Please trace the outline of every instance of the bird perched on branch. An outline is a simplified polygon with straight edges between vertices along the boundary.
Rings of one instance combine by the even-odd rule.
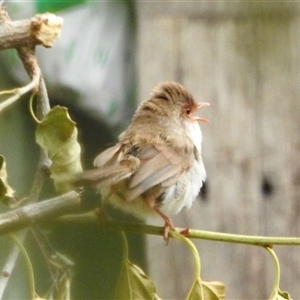
[[[177,213],[184,207],[190,207],[197,196],[206,176],[201,154],[202,135],[198,121],[207,122],[207,120],[196,115],[197,110],[210,105],[206,103],[197,103],[191,94],[181,85],[175,82],[163,82],[153,89],[150,99],[143,101],[137,109],[129,126],[119,137],[117,144],[101,153],[94,160],[95,169],[85,171],[77,176],[76,183],[92,185],[100,190],[104,203],[110,203],[122,210],[130,213],[141,219],[145,219],[158,215],[165,221],[164,230],[164,239],[168,240],[168,233],[170,229],[174,228],[171,219],[167,216],[171,213]]]

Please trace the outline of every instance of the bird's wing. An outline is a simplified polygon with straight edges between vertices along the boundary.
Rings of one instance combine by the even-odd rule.
[[[136,172],[129,178],[128,189],[126,196],[127,201],[133,200],[149,189],[159,184],[165,187],[169,186],[176,182],[180,174],[190,166],[194,159],[193,151],[179,151],[172,143],[172,147],[166,142],[150,144],[146,146],[137,153],[136,158],[140,159],[140,164]]]
[[[133,175],[138,169],[140,164],[140,160],[132,155],[122,156],[122,146],[118,144],[113,147],[108,149],[96,157],[94,163],[97,168],[90,170],[86,170],[76,176],[75,183],[77,185],[92,185],[100,189],[107,185],[112,185],[117,183]],[[107,159],[107,161],[104,160]]]
[[[120,153],[121,144],[119,143],[118,143],[114,146],[109,148],[102,152],[95,158],[94,162],[94,166],[98,168],[99,168],[105,165],[115,165],[118,161],[118,160]]]
[[[126,196],[126,200],[131,201],[135,199],[143,193],[156,185],[161,184],[164,188],[174,184],[183,171],[190,167],[194,160],[193,147],[187,147],[183,146],[183,140],[174,138],[170,141],[162,140],[158,140],[152,143],[146,142],[141,143],[137,141],[133,143],[125,142],[120,142],[98,155],[94,161],[95,169],[85,171],[77,177],[77,182],[84,184],[88,184],[93,185],[100,189],[105,186],[113,185],[125,179],[128,179]]]

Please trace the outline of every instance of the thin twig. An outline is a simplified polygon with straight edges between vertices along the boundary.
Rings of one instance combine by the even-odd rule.
[[[12,104],[16,101],[23,95],[32,90],[38,87],[40,78],[40,74],[36,74],[33,78],[30,83],[23,87],[15,89],[12,92],[13,96],[12,96],[1,103],[0,104],[0,111]]]
[[[20,251],[17,245],[14,245],[9,254],[4,265],[0,274],[0,299],[3,299],[3,295],[9,280],[11,276],[11,274],[15,266],[15,263],[18,257]],[[19,238],[20,240],[20,236],[19,234]]]
[[[52,219],[68,212],[78,209],[80,202],[79,195],[75,192],[71,192],[56,198],[43,201],[36,204],[31,204],[0,215],[0,232],[5,233],[11,232],[29,226],[35,223],[48,218]],[[20,250],[15,244],[8,255],[8,256],[0,274],[0,299],[3,299],[3,295],[17,260]],[[18,239],[22,243],[26,236],[27,230],[18,233]],[[39,193],[40,184],[37,181],[35,189],[33,185],[34,192]]]
[[[49,101],[43,79],[41,81],[41,71],[35,56],[35,51],[33,47],[23,46],[18,49],[19,56],[23,63],[24,67],[27,72],[29,76],[35,83],[34,88],[38,89],[40,84],[42,92],[38,91],[37,104],[37,114],[41,119],[50,109]],[[45,180],[48,174],[48,168],[50,163],[48,158],[46,154],[43,150],[40,150],[40,154],[39,161],[36,173],[33,182],[29,196],[29,203],[35,203],[38,199],[43,186]],[[10,255],[8,256],[3,269],[2,268],[2,273],[5,272],[5,274],[11,274],[12,270],[13,270],[17,260],[19,252],[19,249],[14,246],[11,251]],[[0,277],[0,295],[3,295],[5,289],[8,283],[10,276]],[[18,238],[22,243],[27,235],[27,230],[17,233]]]

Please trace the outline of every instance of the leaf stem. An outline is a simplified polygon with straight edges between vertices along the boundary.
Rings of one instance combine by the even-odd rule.
[[[12,94],[14,95],[4,101],[0,103],[0,111],[9,106],[19,99],[21,96],[30,91],[38,87],[39,85],[40,76],[41,76],[40,72],[37,72],[32,78],[31,82],[29,83],[25,86],[12,90]],[[6,92],[5,90],[4,93]]]
[[[123,258],[124,264],[128,259],[129,253],[129,249],[127,240],[126,235],[124,231],[121,231],[122,238],[123,244]]]
[[[12,90],[8,90],[0,91],[0,96],[8,94],[12,94],[16,93],[16,90],[18,89],[10,89]]]
[[[269,252],[272,257],[273,261],[275,265],[275,276],[274,283],[271,295],[269,299],[269,300],[273,300],[277,299],[278,291],[279,291],[280,275],[280,268],[279,261],[274,251],[274,250],[269,247],[265,247],[265,249]]]
[[[36,94],[37,93],[32,93],[31,97],[30,95],[29,103],[29,107],[30,113],[32,117],[35,121],[38,124],[42,123],[41,122],[36,116],[33,109],[33,100]]]
[[[197,281],[198,277],[199,278],[201,270],[201,263],[200,259],[199,254],[195,246],[191,241],[191,240],[179,233],[175,230],[171,230],[169,233],[170,236],[185,243],[190,249],[194,257],[195,261],[195,266],[194,281]]]
[[[35,285],[33,269],[29,256],[25,248],[16,236],[12,234],[10,234],[10,236],[18,247],[23,256],[24,257],[28,272],[29,280],[29,286],[31,297],[32,300],[36,299],[35,298],[36,293],[35,292]]]

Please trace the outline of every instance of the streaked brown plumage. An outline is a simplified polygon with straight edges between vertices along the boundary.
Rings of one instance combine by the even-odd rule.
[[[99,154],[94,161],[95,169],[86,171],[77,177],[78,182],[91,184],[101,191],[103,201],[111,204],[140,218],[144,219],[152,216],[159,215],[165,220],[165,227],[164,238],[167,239],[169,227],[173,227],[171,220],[165,215],[171,213],[177,213],[185,206],[190,207],[198,194],[206,175],[201,155],[202,134],[198,122],[208,120],[195,116],[196,110],[209,105],[208,103],[197,103],[189,92],[181,84],[174,82],[163,82],[153,89],[150,99],[141,103],[133,117],[131,124],[119,137],[119,142],[114,146]]]

